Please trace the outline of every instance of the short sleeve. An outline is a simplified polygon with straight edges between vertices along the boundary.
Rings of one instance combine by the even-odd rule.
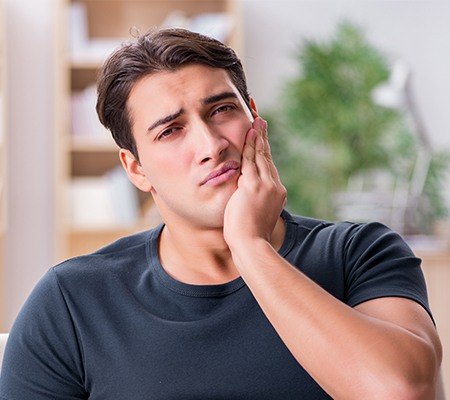
[[[382,224],[378,223],[367,223],[353,226],[348,236],[344,250],[344,264],[347,286],[346,303],[353,307],[365,301],[382,297],[402,297],[410,299],[420,304],[428,313],[434,322],[429,306],[425,281],[420,265],[422,260],[417,258],[401,236]]]
[[[0,398],[10,400],[43,400],[53,399],[58,400],[87,399],[88,397],[83,387],[83,374],[82,351],[77,339],[74,325],[59,287],[55,272],[51,268],[38,283],[23,306],[11,330],[5,351],[2,369],[0,377]]]

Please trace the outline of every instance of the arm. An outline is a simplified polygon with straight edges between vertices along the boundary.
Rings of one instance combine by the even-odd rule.
[[[38,283],[23,306],[11,330],[6,347],[0,379],[0,399],[40,400],[57,399],[71,400],[88,398],[82,379],[83,373],[83,363],[81,357],[81,350],[75,334],[74,326],[61,293],[55,272],[51,269]]]
[[[242,175],[238,183],[238,189],[231,198],[225,211],[224,236],[228,243],[236,266],[269,320],[296,359],[333,398],[340,399],[364,398],[429,399],[433,397],[434,385],[441,356],[441,347],[430,318],[420,305],[410,300],[401,298],[384,298],[367,301],[354,308],[349,307],[332,296],[281,257],[270,244],[270,236],[285,201],[286,192],[280,181],[270,156],[265,124],[259,117],[254,124],[256,131],[250,129],[243,155]],[[246,220],[245,227],[238,222]]]

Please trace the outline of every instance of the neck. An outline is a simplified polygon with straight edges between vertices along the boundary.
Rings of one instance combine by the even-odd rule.
[[[230,250],[223,237],[223,228],[198,229],[194,227],[177,224],[174,229],[167,223],[161,233],[159,240],[159,254],[162,265],[169,275],[182,282],[192,284],[219,284],[228,282],[240,276],[239,272],[233,262]],[[273,231],[271,244],[277,251],[281,246],[284,240],[285,228],[284,221],[280,216]]]

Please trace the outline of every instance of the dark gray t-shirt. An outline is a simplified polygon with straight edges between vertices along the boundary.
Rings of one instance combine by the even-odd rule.
[[[10,400],[87,399],[103,400],[126,399],[134,400],[269,399],[326,399],[330,398],[292,356],[267,319],[242,278],[220,285],[190,285],[174,280],[162,269],[157,252],[157,243],[162,225],[152,230],[122,239],[92,254],[68,260],[51,269],[39,282],[21,311],[10,333],[0,380],[0,398]],[[419,261],[400,237],[381,224],[328,223],[290,215],[285,210],[282,214],[286,222],[286,236],[279,253],[335,297],[352,307],[369,299],[388,296],[406,297],[419,303],[429,312],[425,285]]]

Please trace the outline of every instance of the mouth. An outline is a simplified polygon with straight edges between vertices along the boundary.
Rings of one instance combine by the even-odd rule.
[[[220,184],[228,180],[240,172],[240,164],[235,161],[226,161],[221,167],[207,175],[205,179],[199,185],[207,185],[212,186]]]

